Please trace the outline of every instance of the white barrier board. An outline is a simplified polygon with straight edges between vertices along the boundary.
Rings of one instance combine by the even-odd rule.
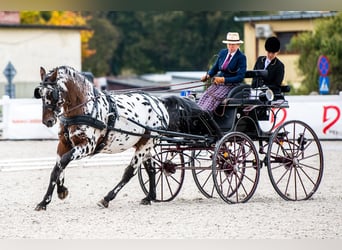
[[[34,99],[9,99],[6,95],[2,99],[3,120],[2,125],[3,132],[2,135],[2,139],[58,139],[58,124],[51,128],[47,128],[42,122],[42,101]]]
[[[278,126],[283,122],[287,120],[299,120],[304,122],[308,124],[316,132],[317,136],[321,139],[342,139],[342,122],[341,118],[342,102],[342,95],[317,95],[315,96],[286,96],[290,107],[286,109],[281,110],[278,114],[276,126]]]
[[[320,139],[342,139],[342,122],[341,118],[342,102],[342,95],[318,95],[314,96],[286,96],[290,107],[282,110],[278,112],[276,123],[276,127],[285,121],[290,120],[299,120],[305,122],[314,129]],[[3,133],[3,139],[58,139],[58,125],[48,128],[42,124],[42,107],[41,100],[31,99],[10,99],[4,95],[0,103],[3,105],[3,121],[2,125]],[[268,122],[271,124],[272,116]]]

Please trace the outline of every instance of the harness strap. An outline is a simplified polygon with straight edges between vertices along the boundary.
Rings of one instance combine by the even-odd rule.
[[[109,93],[105,93],[107,101],[108,101],[109,107],[109,114],[110,114],[108,118],[108,123],[107,125],[109,130],[115,127],[115,122],[118,117],[116,102],[114,98],[113,101]]]
[[[101,130],[106,128],[107,127],[106,124],[99,120],[88,115],[80,115],[78,116],[69,117],[61,116],[59,118],[63,125],[67,126],[74,125],[88,125],[96,128]]]
[[[115,98],[112,99],[110,95],[106,91],[105,95],[108,102],[109,108],[109,113],[107,125],[107,130],[105,134],[100,140],[95,150],[95,152],[100,152],[105,146],[105,141],[107,141],[108,137],[110,131],[115,130],[115,123],[118,116],[117,108]]]

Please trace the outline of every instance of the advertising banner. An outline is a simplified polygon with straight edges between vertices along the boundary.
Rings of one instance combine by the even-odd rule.
[[[289,104],[289,108],[280,109],[277,113],[274,129],[281,125],[284,121],[293,120],[299,120],[308,124],[317,134],[320,139],[342,139],[342,121],[341,117],[342,103],[342,95],[315,95],[311,96],[287,96],[285,97]],[[58,139],[58,124],[49,129],[42,123],[42,107],[41,100],[31,99],[10,99],[5,95],[1,101],[3,113],[3,121],[0,127],[3,129],[2,139]],[[261,126],[266,132],[273,122],[274,117],[271,115],[269,121],[263,122]]]

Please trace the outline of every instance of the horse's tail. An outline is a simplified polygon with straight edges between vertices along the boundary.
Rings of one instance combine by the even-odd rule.
[[[164,97],[163,102],[169,114],[170,120],[168,130],[175,131],[187,133],[191,132],[192,123],[195,118],[199,116],[203,112],[199,106],[192,100],[188,98],[171,95],[173,96]]]

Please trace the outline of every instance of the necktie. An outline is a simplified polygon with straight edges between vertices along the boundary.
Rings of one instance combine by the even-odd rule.
[[[232,56],[233,55],[229,54],[222,66],[222,70],[226,69],[229,63]]]

